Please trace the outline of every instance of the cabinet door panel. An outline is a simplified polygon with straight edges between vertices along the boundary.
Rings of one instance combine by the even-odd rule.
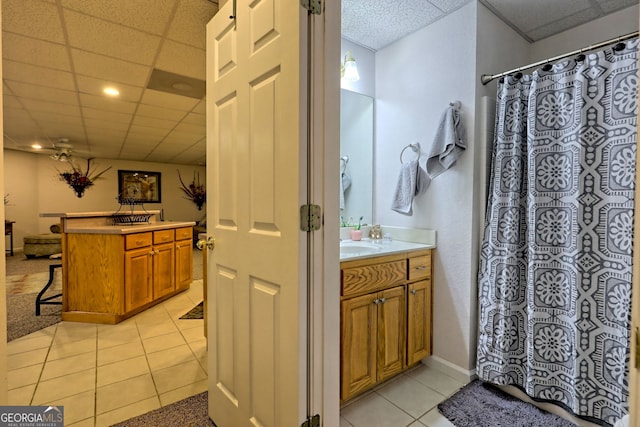
[[[409,284],[409,291],[407,296],[408,302],[408,342],[407,346],[408,350],[408,364],[411,365],[430,355],[431,351],[431,304],[432,296],[430,280],[424,280],[416,283]]]
[[[405,286],[401,286],[386,290],[378,293],[380,303],[377,305],[378,309],[378,341],[377,345],[378,353],[378,365],[377,380],[382,381],[400,372],[405,366]]]
[[[127,312],[153,301],[152,270],[152,257],[151,248],[135,250],[125,252],[125,311]]]
[[[174,243],[169,243],[167,244],[154,246],[153,265],[154,298],[158,298],[175,291],[175,260]]]
[[[375,300],[377,294],[368,294],[363,296],[349,299],[342,301],[342,338],[341,342],[342,376],[342,385],[341,396],[342,400],[346,400],[362,391],[366,390],[376,382],[376,338],[377,320]]]
[[[176,289],[180,289],[189,286],[193,279],[193,249],[191,240],[176,241],[176,252],[175,256],[176,262],[176,270],[175,274],[176,278]]]

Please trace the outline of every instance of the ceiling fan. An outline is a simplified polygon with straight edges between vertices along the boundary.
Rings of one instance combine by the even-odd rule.
[[[58,138],[57,142],[53,144],[52,149],[56,151],[49,156],[49,157],[54,160],[62,162],[70,162],[73,158],[72,151],[72,146],[69,142],[69,138]]]

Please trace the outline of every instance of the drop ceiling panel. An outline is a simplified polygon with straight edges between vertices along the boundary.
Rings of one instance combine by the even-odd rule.
[[[113,112],[91,108],[83,107],[82,112],[84,118],[88,118],[102,120],[109,122],[114,122],[121,123],[130,124],[133,118],[133,114],[128,114],[117,112]]]
[[[123,60],[146,65],[152,64],[161,39],[157,36],[152,35],[123,26],[114,24],[110,22],[71,11],[67,11],[64,13],[70,46],[83,50]],[[93,28],[91,32],[87,33],[86,28]]]
[[[579,11],[583,11],[589,8],[591,5],[589,0],[565,0],[561,1],[555,0],[518,1],[508,0],[487,0],[493,7],[499,10],[503,16],[519,28],[526,32],[538,27],[540,22],[550,23],[559,19],[565,18]]]
[[[169,144],[173,146],[181,146],[185,147],[189,146],[202,139],[201,134],[195,134],[180,132],[173,131],[169,133],[163,141],[163,144]]]
[[[3,49],[3,57],[14,61],[66,71],[71,70],[66,48],[63,45],[35,39],[15,34],[4,32],[2,41]]]
[[[198,125],[204,128],[206,125],[206,117],[204,114],[190,113],[182,120],[182,123],[190,124],[194,125]]]
[[[104,96],[103,89],[106,87],[114,87],[120,91],[119,100],[124,101],[136,102],[140,100],[143,90],[142,88],[120,83],[116,84],[107,80],[84,76],[77,76],[77,83],[79,92],[93,95]]]
[[[445,13],[450,13],[458,9],[471,1],[467,0],[429,0],[432,4]]]
[[[178,7],[179,0],[111,0],[107,1],[101,0],[61,0],[63,7],[75,10],[93,16],[158,35],[162,35],[166,27],[175,8]]]
[[[134,119],[132,125],[140,126],[155,127],[161,129],[172,129],[177,125],[177,121],[166,120],[148,117],[145,117],[138,115]]]
[[[342,34],[347,38],[357,42],[366,41],[363,45],[371,47],[376,50],[386,46],[398,39],[394,35],[400,32],[406,35],[423,27],[442,16],[442,11],[428,1],[420,0],[402,0],[394,1],[392,7],[388,3],[377,0],[342,0]]]
[[[71,116],[80,121],[80,110],[77,105],[69,105],[57,103],[21,98],[21,99],[22,104],[32,112],[34,117],[37,117],[38,113],[52,113],[64,116]]]
[[[144,126],[133,124],[132,125],[129,130],[129,136],[137,136],[152,137],[157,138],[166,136],[170,131],[170,129],[166,129],[148,126]]]
[[[202,125],[187,123],[183,121],[175,127],[174,132],[184,133],[185,134],[196,135],[200,137],[205,134],[206,130],[206,126]]]
[[[590,8],[568,16],[540,27],[530,30],[527,34],[529,37],[535,40],[544,38],[549,34],[554,34],[561,31],[564,28],[578,26],[598,17],[597,13],[594,9]]]
[[[167,38],[201,49],[206,49],[206,42],[205,29],[207,24],[217,11],[217,5],[207,1],[182,1],[168,32]]]
[[[117,99],[104,96],[98,96],[86,94],[80,94],[80,100],[83,108],[91,108],[103,111],[114,112],[128,114],[134,114],[136,107],[136,103],[124,101]]]
[[[27,36],[57,43],[64,44],[65,40],[57,8],[55,4],[45,3],[35,0],[2,0],[2,30],[8,32],[20,34]],[[39,18],[36,20],[32,19],[35,15]]]
[[[638,0],[595,0],[605,13],[610,13],[619,10],[623,8],[632,6],[638,4]]]
[[[129,123],[121,123],[108,121],[101,119],[84,118],[84,124],[88,133],[92,130],[110,130],[127,133],[129,127]]]
[[[150,71],[148,67],[137,64],[82,51],[77,49],[71,49],[75,70],[78,74],[96,78],[139,87],[144,87]]]
[[[192,98],[154,90],[150,89],[146,89],[142,97],[141,102],[143,104],[166,108],[167,106],[174,109],[186,111],[192,110],[200,101],[196,99]]]
[[[9,81],[5,81],[6,85],[10,88],[12,93],[19,97],[52,102],[55,102],[72,105],[78,105],[77,96],[75,92],[64,90],[45,87],[35,85],[21,82]]]
[[[136,113],[140,116],[152,118],[163,119],[171,120],[177,122],[181,120],[188,113],[185,111],[183,111],[160,107],[142,104],[140,104]]]
[[[75,90],[75,85],[73,79],[73,75],[69,72],[62,71],[31,65],[4,59],[3,64],[3,79],[31,83],[56,88],[63,90]]]
[[[170,72],[195,78],[205,80],[205,50],[196,48],[186,45],[167,40],[162,47],[158,58],[156,64],[155,68]]]

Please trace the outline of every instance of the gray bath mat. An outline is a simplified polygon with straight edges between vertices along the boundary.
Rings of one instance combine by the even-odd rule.
[[[529,427],[533,426],[556,427],[576,427],[575,424],[560,417],[540,409],[505,393],[497,388],[477,380],[463,387],[463,388],[447,400],[438,405],[439,411],[457,427]]]

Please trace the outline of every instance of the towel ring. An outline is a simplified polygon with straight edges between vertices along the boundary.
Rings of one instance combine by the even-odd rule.
[[[413,152],[417,153],[417,160],[419,160],[421,155],[419,142],[414,143],[416,144],[409,144],[403,148],[403,149],[400,154],[400,161],[402,165],[403,161],[403,155],[405,151],[410,147]]]
[[[349,156],[347,155],[340,157],[341,163],[341,171],[343,174],[346,170],[349,160]]]

